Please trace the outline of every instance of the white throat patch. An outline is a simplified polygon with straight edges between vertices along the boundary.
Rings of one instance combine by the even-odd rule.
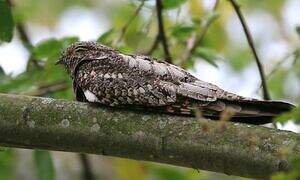
[[[89,102],[100,102],[98,98],[97,99],[96,95],[91,92],[92,91],[87,90],[83,92],[85,93],[84,94],[86,98]]]

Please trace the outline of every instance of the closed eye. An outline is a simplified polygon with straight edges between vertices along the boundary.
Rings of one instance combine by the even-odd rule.
[[[88,50],[88,48],[84,46],[77,46],[74,51],[75,53],[78,52],[83,52]]]

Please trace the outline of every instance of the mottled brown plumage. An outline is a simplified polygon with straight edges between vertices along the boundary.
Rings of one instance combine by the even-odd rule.
[[[256,124],[261,124],[270,122],[273,117],[283,112],[290,110],[292,105],[283,102],[265,101],[239,96],[225,91],[214,85],[200,80],[181,68],[163,61],[159,61],[150,57],[138,55],[126,55],[108,47],[92,42],[81,42],[72,45],[64,51],[58,63],[63,64],[71,75],[73,82],[73,86],[77,100],[95,103],[99,103],[110,106],[126,107],[130,106],[147,108],[153,110],[158,110],[163,112],[186,115],[193,115],[196,108],[202,111],[204,116],[214,119],[218,119],[221,113],[227,108],[233,109],[234,113],[233,121],[237,121]]]

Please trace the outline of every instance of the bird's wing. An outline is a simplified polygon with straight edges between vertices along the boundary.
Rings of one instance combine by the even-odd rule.
[[[138,66],[142,71],[143,67],[149,67],[149,62],[152,66],[152,72],[154,76],[161,80],[159,83],[162,88],[171,87],[176,95],[177,99],[184,99],[188,100],[189,104],[186,104],[184,108],[191,108],[191,106],[203,106],[200,108],[205,108],[209,111],[218,114],[224,110],[229,107],[233,109],[237,112],[239,112],[243,109],[238,105],[235,105],[234,101],[251,101],[255,99],[247,98],[230,93],[222,89],[215,85],[202,81],[195,77],[185,70],[181,68],[174,65],[163,62],[151,61],[147,56],[147,59],[143,59],[143,57],[131,57],[131,63],[134,67]],[[182,102],[177,100],[174,104],[182,106]],[[233,103],[228,103],[229,100]]]
[[[240,101],[254,101],[257,99],[248,98],[231,93],[228,92],[222,89],[217,86],[207,82],[201,80],[195,77],[185,70],[181,68],[174,65],[163,62],[164,63],[158,62],[153,62],[154,69],[154,73],[165,81],[170,82],[176,85],[177,94],[197,100],[202,101],[212,102],[217,100],[221,100]]]
[[[205,101],[210,102],[214,101],[217,99],[216,94],[216,90],[210,87],[209,84],[203,84],[203,86],[199,86],[199,85],[193,83],[179,82],[177,88],[176,86],[177,91],[176,91],[178,95],[179,95],[197,100],[201,101]]]
[[[142,56],[130,55],[130,56],[121,54],[122,57],[129,68],[135,68],[139,70],[138,74],[131,74],[132,77],[137,76],[140,74],[146,77],[150,74],[151,78],[149,79],[157,79],[156,83],[162,90],[167,91],[173,90],[176,95],[194,99],[196,100],[209,102],[217,100],[216,93],[219,88],[211,84],[199,80],[183,69],[171,64],[164,62],[155,60],[146,56]]]

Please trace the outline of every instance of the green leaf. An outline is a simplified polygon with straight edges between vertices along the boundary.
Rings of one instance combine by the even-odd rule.
[[[34,57],[38,59],[49,58],[58,58],[62,49],[66,48],[69,45],[80,40],[76,37],[64,37],[66,38],[58,39],[54,39],[54,38],[43,41],[37,44],[34,49],[33,52]]]
[[[222,57],[220,55],[219,56],[215,50],[203,47],[200,47],[196,48],[196,49],[193,55],[193,56],[198,57],[203,59],[212,65],[216,67],[218,67],[217,63],[216,65],[216,60],[222,59]]]
[[[163,8],[166,9],[172,9],[177,8],[186,2],[188,0],[165,0],[161,1],[163,2]]]
[[[57,57],[59,53],[60,52],[58,52],[61,47],[61,43],[56,39],[51,39],[40,42],[34,49],[33,52],[34,57],[38,59],[48,58],[51,57]]]
[[[171,32],[172,36],[173,36],[180,39],[184,39],[190,36],[192,32],[196,31],[195,30],[195,27],[193,26],[177,25],[173,27],[171,31],[173,32]]]
[[[6,42],[10,42],[12,39],[13,35],[14,23],[10,6],[9,5],[6,0],[0,0],[0,42],[2,41]]]
[[[50,151],[39,150],[35,150],[34,153],[34,157],[36,168],[37,176],[39,180],[51,180],[55,179],[55,175],[54,168],[51,156],[49,152]]]

